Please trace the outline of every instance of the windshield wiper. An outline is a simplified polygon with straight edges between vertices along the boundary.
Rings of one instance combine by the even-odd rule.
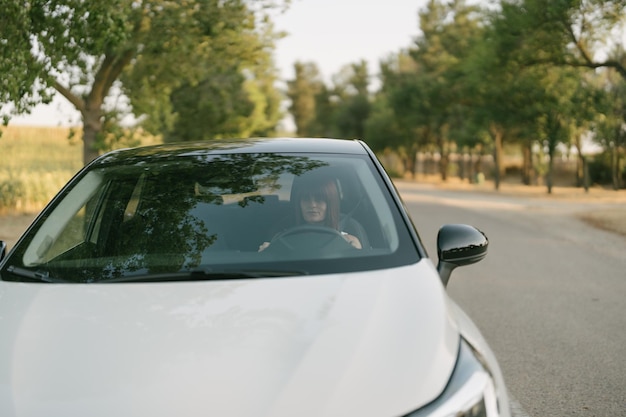
[[[308,273],[304,271],[292,270],[239,270],[241,269],[230,270],[196,269],[196,270],[178,272],[138,275],[131,275],[102,280],[99,282],[106,283],[135,282],[156,282],[179,281],[197,281],[220,280],[251,279],[258,278],[272,278],[298,276],[307,275]]]
[[[48,271],[44,270],[35,270],[35,271],[23,268],[17,267],[12,265],[7,268],[7,272],[20,277],[27,278],[31,281],[35,282],[56,283],[67,283],[67,281],[51,277]]]

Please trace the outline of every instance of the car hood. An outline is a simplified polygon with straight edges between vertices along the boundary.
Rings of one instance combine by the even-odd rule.
[[[448,299],[431,262],[427,259],[408,267],[362,273],[248,280],[136,284],[35,284],[0,282],[0,415],[5,417],[138,416],[345,416],[400,416],[434,399],[444,388],[455,363],[460,335],[449,313]]]

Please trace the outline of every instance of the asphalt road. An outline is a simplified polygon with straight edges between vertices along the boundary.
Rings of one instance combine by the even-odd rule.
[[[436,238],[439,227],[446,223],[465,223],[474,225],[488,236],[490,243],[488,256],[480,263],[455,270],[448,286],[449,293],[473,318],[494,350],[503,370],[509,391],[513,399],[514,415],[521,417],[570,416],[626,416],[626,237],[596,229],[577,219],[575,213],[606,207],[602,204],[530,199],[439,190],[432,186],[397,181],[397,186],[410,212],[431,257],[436,258]]]

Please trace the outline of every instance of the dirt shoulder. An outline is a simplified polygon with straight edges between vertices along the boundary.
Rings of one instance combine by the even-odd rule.
[[[422,177],[415,182],[431,184],[436,187],[442,189],[475,193],[499,195],[510,197],[515,197],[577,203],[589,203],[589,209],[577,215],[580,219],[595,227],[615,233],[626,236],[626,190],[616,190],[599,187],[592,187],[586,191],[581,188],[556,186],[552,188],[552,193],[548,194],[546,186],[528,186],[513,182],[503,182],[497,191],[493,182],[487,181],[481,184],[471,184],[456,178],[443,182],[437,177],[426,178]],[[411,181],[409,178],[402,181]]]
[[[596,187],[590,188],[587,193],[582,189],[570,187],[554,187],[552,193],[548,194],[545,186],[528,186],[512,183],[502,183],[499,190],[495,190],[494,183],[486,182],[482,184],[471,184],[455,179],[451,179],[444,183],[435,178],[427,179],[421,178],[417,182],[427,182],[439,188],[444,189],[476,193],[495,194],[506,196],[578,202],[599,203],[591,205],[589,211],[579,214],[580,219],[595,227],[626,236],[626,190],[618,191]],[[13,246],[19,237],[36,217],[37,213],[12,213],[10,214],[0,214],[0,240],[7,242],[9,249]]]
[[[580,218],[595,227],[622,235],[626,237],[626,208],[622,207],[621,208],[609,209],[604,209],[586,213],[580,216]]]
[[[9,249],[13,247],[17,240],[35,218],[37,214],[35,213],[20,213],[16,214],[0,214],[0,239],[6,242]]]

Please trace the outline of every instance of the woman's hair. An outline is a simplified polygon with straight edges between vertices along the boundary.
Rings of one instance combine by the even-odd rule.
[[[294,191],[292,199],[294,203],[296,224],[302,224],[306,223],[303,217],[300,203],[303,199],[312,198],[318,201],[325,201],[327,205],[326,210],[326,214],[323,223],[326,226],[339,230],[340,206],[340,200],[337,185],[333,178],[306,178],[299,182]]]

